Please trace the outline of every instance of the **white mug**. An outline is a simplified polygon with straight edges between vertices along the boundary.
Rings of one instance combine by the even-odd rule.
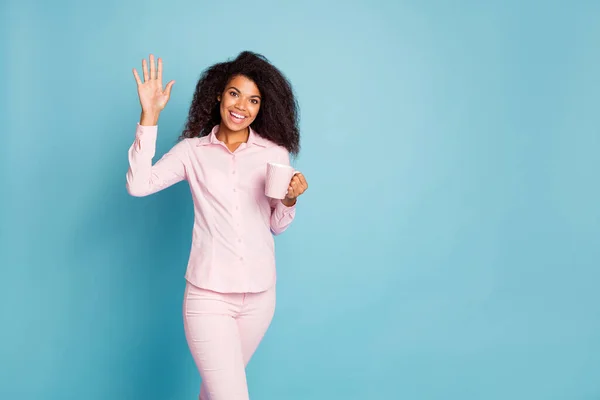
[[[265,194],[268,197],[276,199],[285,199],[289,185],[291,180],[294,175],[300,172],[288,165],[269,162],[266,167]]]

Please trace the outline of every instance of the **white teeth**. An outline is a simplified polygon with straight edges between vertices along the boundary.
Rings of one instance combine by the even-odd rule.
[[[237,118],[241,119],[246,118],[242,115],[240,115],[233,112],[231,112],[232,115]]]

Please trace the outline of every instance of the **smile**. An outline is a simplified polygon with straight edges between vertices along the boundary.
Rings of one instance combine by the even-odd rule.
[[[246,117],[240,114],[235,113],[231,111],[230,110],[230,115],[234,121],[235,122],[239,122],[243,121]]]

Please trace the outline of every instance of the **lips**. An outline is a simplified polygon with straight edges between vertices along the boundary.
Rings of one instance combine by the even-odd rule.
[[[240,114],[230,111],[229,114],[231,121],[238,124],[243,122],[247,117],[241,114]]]

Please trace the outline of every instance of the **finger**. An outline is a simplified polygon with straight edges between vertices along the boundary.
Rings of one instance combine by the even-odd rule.
[[[156,79],[156,66],[155,59],[153,54],[150,54],[150,79]]]
[[[158,81],[161,85],[162,88],[162,71],[163,73],[162,59],[160,58],[158,58],[158,70],[157,77]]]
[[[149,76],[147,63],[146,59],[143,59],[142,64],[143,70],[144,82],[146,82],[149,80]]]
[[[307,181],[306,180],[303,174],[299,173],[296,176],[299,180],[302,185],[306,187],[308,187]]]
[[[167,84],[165,90],[165,94],[168,96],[166,97],[170,97],[171,89],[175,82],[174,79]]]
[[[142,83],[140,78],[135,68],[133,70],[134,77],[136,81],[137,85],[141,85]]]

